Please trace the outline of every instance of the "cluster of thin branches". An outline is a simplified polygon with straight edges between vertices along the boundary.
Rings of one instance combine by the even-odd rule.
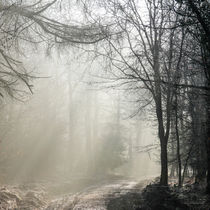
[[[101,28],[94,27],[94,24],[90,25],[76,25],[62,22],[55,18],[50,18],[50,8],[59,1],[55,0],[47,2],[42,0],[36,1],[28,1],[26,2],[17,0],[15,1],[9,0],[11,1],[1,1],[0,4],[0,72],[0,94],[2,97],[6,94],[14,98],[16,93],[25,93],[22,88],[18,87],[22,84],[25,84],[30,92],[32,92],[32,86],[30,83],[31,79],[36,78],[26,70],[18,55],[23,52],[22,48],[29,45],[36,45],[44,43],[48,43],[52,46],[56,44],[93,44],[103,39],[106,35],[101,33]]]

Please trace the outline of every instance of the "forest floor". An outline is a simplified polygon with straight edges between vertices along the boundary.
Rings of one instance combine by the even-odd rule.
[[[110,210],[127,209],[125,210],[135,209],[139,206],[136,205],[140,197],[142,191],[145,186],[149,184],[151,180],[146,180],[136,181],[125,179],[116,179],[112,180],[104,180],[99,183],[91,184],[88,186],[83,185],[83,189],[78,188],[73,190],[70,189],[71,187],[76,188],[72,183],[35,183],[28,183],[16,185],[5,185],[0,188],[0,209],[9,210],[69,210],[88,210],[92,210],[96,209],[99,210],[103,210],[107,209]]]
[[[141,196],[142,202],[143,200],[141,208],[143,210],[151,210],[155,209],[154,210],[158,209],[163,210],[210,210],[210,196],[205,193],[205,187],[200,185],[200,186],[197,185],[192,182],[193,179],[188,178],[186,181],[183,185],[183,187],[179,188],[176,180],[174,179],[169,179],[169,187],[164,187],[157,184],[157,180],[156,180],[151,184],[147,185],[142,192]]]
[[[159,186],[154,179],[152,182],[151,179],[136,181],[125,179],[114,180],[105,180],[99,183],[89,185],[82,188],[71,191],[72,183],[63,183],[63,185],[55,183],[31,183],[15,185],[5,185],[0,188],[0,209],[9,210],[84,210],[144,210],[148,210],[150,209],[159,210],[198,209],[206,210],[210,209],[210,200],[203,190],[192,185],[186,183],[183,188],[177,188],[174,184],[173,179],[171,182],[171,187],[168,188]]]

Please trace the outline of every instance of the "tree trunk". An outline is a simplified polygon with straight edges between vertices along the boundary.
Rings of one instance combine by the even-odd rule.
[[[163,119],[162,106],[161,99],[161,95],[159,95],[159,96],[156,102],[156,111],[158,122],[158,131],[160,142],[161,152],[160,156],[161,162],[161,170],[160,185],[167,186],[168,184],[168,163],[167,150],[168,136],[166,137],[165,135]],[[160,91],[158,92],[160,93]]]
[[[160,86],[158,86],[157,91],[156,106],[156,113],[158,121],[158,134],[160,141],[161,152],[160,156],[161,162],[161,172],[160,181],[160,185],[167,186],[168,184],[168,162],[167,149],[168,139],[168,135],[165,134],[163,119],[162,105],[161,98],[161,91]],[[168,133],[168,130],[165,132]],[[167,120],[169,120],[168,118]],[[168,121],[167,122],[168,124]]]
[[[162,140],[161,138],[161,170],[160,185],[167,186],[168,184],[168,164],[167,149],[167,143],[164,137],[163,138]]]
[[[175,117],[175,128],[176,132],[177,148],[177,153],[178,169],[178,186],[181,187],[182,183],[181,177],[182,179],[181,171],[182,167],[181,169],[181,164],[180,149],[180,143],[178,123],[178,106],[177,95],[177,91],[176,93],[176,102]]]
[[[191,156],[191,153],[193,149],[194,144],[192,143],[191,142],[191,147],[188,154],[186,159],[185,162],[183,169],[182,179],[182,183],[181,183],[183,186],[185,176],[185,172],[186,172],[188,166],[188,162]],[[193,175],[194,173],[194,168],[193,170]]]
[[[207,184],[206,191],[209,195],[210,193],[210,132],[207,134],[209,135],[207,141],[207,156],[208,154],[207,159]]]
[[[206,99],[207,109],[207,118],[206,122],[207,136],[207,142],[206,144],[207,148],[206,152],[207,150],[207,184],[206,191],[209,195],[210,193],[210,94],[208,90],[207,93]],[[208,85],[206,86],[210,87],[210,77],[208,83]]]
[[[174,161],[171,166],[171,170],[170,175],[171,178],[175,177],[175,174],[176,164]],[[173,158],[175,155],[175,147],[173,146],[175,146],[173,141],[171,143],[171,147],[172,151],[171,152]],[[173,124],[173,121],[172,122]]]

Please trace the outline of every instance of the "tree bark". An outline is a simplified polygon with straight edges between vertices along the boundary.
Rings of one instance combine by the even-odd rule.
[[[166,127],[166,131],[165,133],[164,124],[163,113],[161,95],[161,91],[160,84],[159,84],[157,85],[156,86],[157,90],[156,102],[156,113],[158,121],[158,133],[160,141],[161,152],[160,156],[161,162],[161,172],[160,181],[160,185],[165,186],[169,185],[168,184],[168,158],[167,153],[168,135],[169,132]],[[168,122],[169,118],[167,118],[167,124],[170,123]]]
[[[181,171],[182,169],[181,164],[180,149],[180,143],[178,123],[178,103],[177,94],[178,94],[176,91],[175,95],[176,101],[175,116],[175,128],[176,132],[177,148],[177,153],[178,169],[178,186],[181,187],[182,183],[181,177],[182,179]]]
[[[207,153],[207,184],[206,191],[209,195],[210,193],[210,94],[208,90],[207,93],[206,99],[207,111],[207,117],[206,121],[207,137],[207,143],[206,141],[207,151],[206,149]],[[210,79],[209,77],[208,86],[209,88],[210,86]]]
[[[160,181],[160,185],[167,186],[168,184],[168,161],[167,150],[168,136],[166,135],[165,134],[164,126],[163,117],[162,107],[160,86],[159,86],[158,92],[156,100],[156,113],[158,121],[158,131],[160,142],[161,152],[160,156],[161,162],[161,172]]]
[[[207,184],[206,191],[209,195],[210,193],[210,137],[209,138],[208,136],[207,143],[207,148],[208,146],[207,151],[207,156],[208,154],[207,159]],[[209,132],[209,137],[210,135],[210,134]]]
[[[164,136],[163,139],[161,141],[161,170],[160,185],[165,186],[169,185],[168,184],[168,164],[167,149],[167,144]]]

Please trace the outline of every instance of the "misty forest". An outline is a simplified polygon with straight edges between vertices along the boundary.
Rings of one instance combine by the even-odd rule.
[[[84,210],[145,210],[210,209],[210,0],[0,0],[0,209],[11,210]]]

